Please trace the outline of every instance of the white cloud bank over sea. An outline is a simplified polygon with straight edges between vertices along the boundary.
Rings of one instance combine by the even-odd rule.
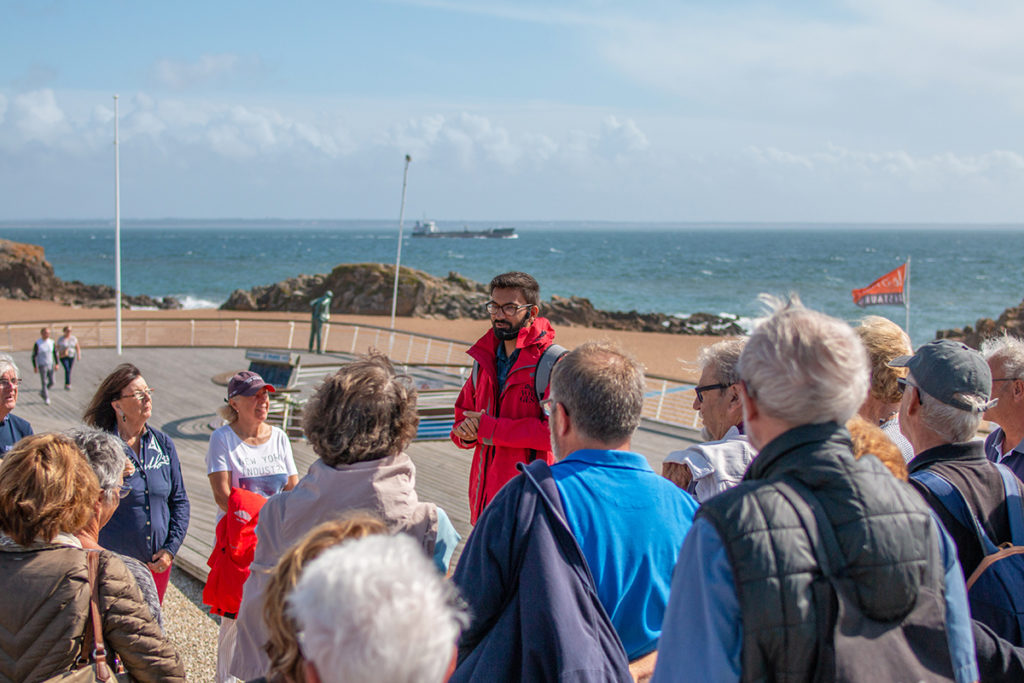
[[[996,0],[981,10],[964,0],[839,1],[801,8],[745,2],[697,3],[591,1],[515,2],[425,0],[377,4],[369,10],[322,8],[323,35],[257,5],[245,21],[267,32],[245,41],[226,31],[170,48],[162,35],[141,32],[132,65],[97,63],[101,78],[69,77],[91,53],[20,55],[0,71],[0,200],[6,218],[79,218],[111,215],[113,95],[95,83],[119,84],[123,213],[132,217],[396,217],[404,154],[412,154],[407,215],[452,218],[707,221],[913,221],[1016,222],[1024,220],[1024,77],[1023,4]],[[176,38],[174,20],[163,16],[169,41]],[[24,10],[13,21],[33,22],[33,10]],[[376,45],[394,45],[394,57]],[[347,40],[329,33],[352,30]]]

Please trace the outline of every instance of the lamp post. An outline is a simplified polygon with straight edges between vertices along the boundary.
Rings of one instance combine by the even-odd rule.
[[[403,232],[404,213],[407,183],[408,169],[412,159],[410,155],[406,154],[405,158],[399,222],[399,230],[393,293],[391,312],[390,327],[392,331],[391,339],[393,344],[398,291]]]

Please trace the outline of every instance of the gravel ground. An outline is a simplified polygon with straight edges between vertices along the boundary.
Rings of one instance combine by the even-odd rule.
[[[199,682],[215,682],[217,636],[220,618],[212,616],[202,602],[203,584],[179,569],[174,567],[162,607],[166,635],[178,650],[184,664],[188,680]]]

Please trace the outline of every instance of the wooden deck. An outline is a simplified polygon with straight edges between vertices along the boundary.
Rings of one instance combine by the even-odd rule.
[[[191,520],[188,535],[176,560],[177,565],[203,581],[208,571],[206,564],[214,538],[216,508],[206,475],[205,456],[210,433],[220,423],[214,411],[223,404],[225,386],[214,383],[213,378],[248,368],[243,349],[189,348],[129,348],[119,358],[112,349],[84,349],[84,360],[74,366],[71,391],[63,391],[63,370],[57,369],[50,407],[44,404],[39,394],[39,377],[33,374],[28,351],[14,355],[24,378],[15,414],[29,420],[36,432],[64,429],[78,423],[95,388],[118,363],[131,362],[138,366],[155,394],[151,425],[168,433],[173,438],[180,457],[185,484],[191,503]],[[469,468],[472,452],[458,449],[449,440],[415,442],[408,450],[417,467],[417,490],[421,499],[442,505],[465,542],[470,532],[467,492]],[[641,429],[633,441],[634,450],[645,454],[658,472],[663,455],[695,441],[698,434],[684,429],[655,426]],[[305,440],[292,441],[296,463],[301,477],[316,457]],[[303,363],[344,363],[344,354],[319,356],[304,354]],[[310,383],[299,388],[307,396],[313,386],[312,377]]]

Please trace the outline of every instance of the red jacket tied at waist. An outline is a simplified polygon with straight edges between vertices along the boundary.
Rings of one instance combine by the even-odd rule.
[[[546,318],[537,318],[531,325],[520,330],[516,345],[520,353],[509,373],[504,388],[499,395],[496,368],[496,352],[500,342],[491,329],[466,352],[480,365],[475,387],[472,375],[466,382],[455,404],[455,425],[463,421],[465,411],[476,411],[485,413],[480,418],[476,441],[467,442],[452,434],[451,439],[461,448],[475,448],[470,474],[469,491],[471,522],[475,524],[478,515],[504,484],[517,475],[516,463],[542,459],[553,465],[548,424],[537,399],[534,377],[537,364],[545,349],[554,342],[554,331]]]
[[[211,607],[211,612],[222,615],[234,616],[238,611],[242,596],[243,586],[250,574],[249,566],[253,559],[256,545],[256,535],[255,530],[260,510],[267,499],[260,494],[237,488],[232,488],[229,498],[227,514],[217,523],[215,545],[207,564],[211,568],[203,594],[203,602]]]

